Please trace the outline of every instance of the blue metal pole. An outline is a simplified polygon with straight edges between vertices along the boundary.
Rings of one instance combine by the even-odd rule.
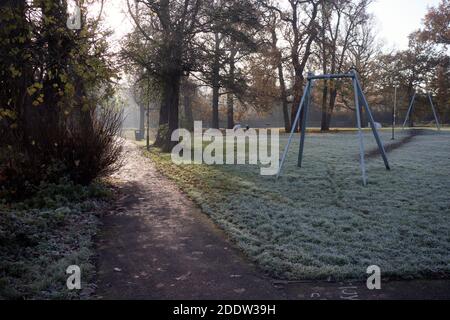
[[[298,159],[298,167],[300,167],[301,169],[303,156],[305,138],[306,134],[306,126],[309,108],[312,99],[313,81],[310,86],[309,91],[307,95],[306,100],[304,107],[303,116],[301,120],[301,132],[300,143]]]
[[[292,126],[291,132],[289,137],[288,142],[283,153],[278,172],[276,178],[278,179],[282,172],[283,167],[290,147],[295,130],[299,120],[301,111],[303,107],[305,100],[305,98],[311,86],[312,81],[308,79],[308,82],[305,87],[303,96],[302,97],[297,114]]]
[[[393,107],[392,122],[392,139],[390,140],[395,140],[395,132],[396,118],[396,114],[397,96],[397,86],[394,86],[394,103]]]
[[[390,167],[383,144],[379,136],[372,113],[369,106],[366,98],[362,90],[361,86],[357,77],[356,78],[355,76],[358,89],[358,92],[360,96],[364,106],[370,122],[372,131],[378,146],[380,152],[387,170],[390,170]]]
[[[436,123],[436,128],[437,126],[438,131],[440,131],[440,125],[437,115],[432,99],[431,94],[432,93],[428,92],[428,96],[433,112]]]
[[[364,156],[364,142],[361,124],[361,120],[360,107],[359,100],[358,87],[356,77],[356,72],[354,72],[353,83],[354,90],[355,106],[357,120],[358,134],[359,139],[360,159],[360,164],[362,175],[363,185],[366,186],[367,184],[366,172]]]
[[[404,121],[402,129],[404,129],[409,118],[413,108],[415,100],[416,94],[416,93],[415,91],[411,100],[410,105],[408,109],[408,111],[406,115],[405,121]]]
[[[333,74],[315,75],[311,75],[306,78],[309,80],[323,80],[336,79],[349,78],[353,78],[354,76],[354,74],[350,73],[346,74]]]

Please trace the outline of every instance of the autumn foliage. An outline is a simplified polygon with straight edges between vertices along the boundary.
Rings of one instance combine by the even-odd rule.
[[[82,27],[78,30],[72,30],[66,27],[67,17],[67,1],[57,1],[43,0],[39,1],[11,0],[0,6],[0,193],[11,193],[18,197],[22,197],[34,191],[41,182],[57,182],[62,178],[69,178],[76,183],[87,184],[97,177],[107,174],[115,168],[120,151],[120,147],[115,140],[115,136],[120,128],[120,115],[111,102],[113,92],[112,79],[116,76],[111,64],[104,33],[97,30],[98,22],[84,17]]]

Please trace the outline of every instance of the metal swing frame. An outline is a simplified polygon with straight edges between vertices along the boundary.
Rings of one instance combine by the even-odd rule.
[[[417,93],[415,90],[409,106],[405,119],[403,124],[402,129],[405,129],[408,119],[409,120],[415,105],[415,100]],[[436,122],[436,126],[438,131],[441,131],[441,129],[436,110],[430,92],[427,92],[428,99],[430,103],[433,113]]]
[[[352,70],[351,72],[344,74],[332,74],[320,75],[308,74],[307,81],[304,91],[292,128],[287,144],[283,153],[279,169],[277,175],[277,179],[281,174],[295,132],[299,122],[302,111],[304,108],[304,113],[301,122],[301,126],[300,145],[298,159],[298,167],[302,167],[304,145],[306,133],[306,127],[308,112],[311,102],[311,94],[315,80],[320,80],[343,79],[347,78],[352,80],[354,92],[355,108],[357,123],[359,141],[360,159],[360,165],[362,176],[363,185],[366,186],[367,182],[365,159],[364,141],[362,129],[362,121],[361,116],[363,107],[367,113],[373,134],[377,143],[379,150],[387,170],[390,170],[390,166],[386,154],[383,144],[379,136],[372,113],[361,87],[356,70]]]

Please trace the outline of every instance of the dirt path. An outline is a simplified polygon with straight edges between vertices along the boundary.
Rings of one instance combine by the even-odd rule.
[[[120,196],[114,209],[102,219],[103,226],[98,241],[98,287],[95,298],[103,299],[314,299],[446,298],[450,298],[450,281],[416,281],[383,283],[383,289],[378,291],[369,291],[364,284],[309,282],[286,283],[268,278],[246,259],[244,255],[231,244],[224,232],[219,229],[170,181],[157,172],[152,163],[141,155],[138,149],[130,142],[125,143],[126,160],[125,165],[115,177],[120,180]]]
[[[397,138],[394,142],[386,143],[384,146],[386,154],[387,153],[389,153],[395,150],[400,148],[409,143],[417,136],[427,134],[433,134],[426,131],[427,130],[415,129],[410,129],[407,131],[407,135],[401,138]],[[367,151],[366,152],[365,156],[369,159],[374,158],[380,156],[380,152],[378,148],[378,147]]]
[[[99,241],[99,286],[97,293],[100,298],[145,299],[237,299],[252,298],[265,299],[282,298],[281,293],[259,274],[240,252],[236,250],[226,237],[174,184],[157,172],[149,160],[142,157],[134,145],[126,142],[126,164],[116,176],[121,180],[121,197],[114,212],[103,218],[103,229]]]

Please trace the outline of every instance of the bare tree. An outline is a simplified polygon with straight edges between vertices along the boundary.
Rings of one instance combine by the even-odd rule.
[[[146,69],[148,73],[160,83],[161,91],[160,124],[155,145],[160,147],[165,151],[169,151],[175,142],[171,142],[171,133],[179,127],[179,95],[182,76],[192,70],[196,59],[194,47],[195,36],[203,31],[209,22],[209,18],[205,11],[204,1],[198,0],[173,1],[169,0],[135,0],[134,6],[127,0],[130,15],[133,19],[137,32],[140,36],[128,45],[123,51],[123,55]]]
[[[367,8],[372,0],[323,0],[321,8],[321,24],[320,35],[317,44],[320,52],[319,59],[323,73],[330,73],[332,74],[345,72],[344,68],[349,68],[347,63],[350,49],[355,42],[360,31],[359,27],[367,22],[369,18],[367,12]],[[331,118],[336,105],[339,82],[333,81],[325,81],[323,86],[322,97],[322,107],[321,130],[327,132],[330,128]]]
[[[280,18],[286,25],[284,39],[289,43],[290,51],[290,63],[293,69],[292,92],[294,97],[291,112],[291,126],[297,112],[303,92],[304,80],[304,74],[307,63],[312,53],[312,46],[317,37],[319,28],[318,19],[318,15],[321,3],[321,0],[288,0],[289,9],[283,9],[279,6],[275,5],[268,1],[261,0],[264,7],[278,14]]]

